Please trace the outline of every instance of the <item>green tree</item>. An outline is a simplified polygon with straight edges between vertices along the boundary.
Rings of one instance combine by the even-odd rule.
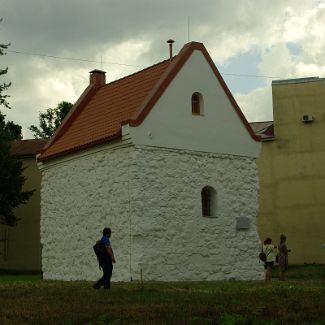
[[[48,138],[52,136],[57,128],[59,127],[64,118],[72,108],[73,104],[65,101],[61,101],[55,108],[49,108],[44,112],[39,114],[39,127],[32,125],[28,128],[33,132],[34,137],[38,139],[43,138]]]
[[[22,128],[20,125],[16,124],[12,121],[5,121],[5,116],[0,110],[0,138],[9,141],[17,140],[21,140],[22,138]]]
[[[21,126],[18,125],[11,121],[5,122],[5,116],[0,110],[0,223],[11,226],[15,226],[18,220],[13,210],[21,204],[26,203],[34,191],[21,191],[25,182],[25,178],[22,174],[23,170],[22,162],[11,155],[10,148],[10,141],[22,139]],[[6,90],[10,87],[10,83],[0,83],[0,107],[4,107],[10,109],[10,106],[7,100],[9,96],[3,93]],[[5,54],[4,51],[9,45],[0,44],[0,56]],[[8,68],[5,69],[0,69],[0,76],[6,75]]]
[[[9,226],[15,226],[19,218],[15,215],[14,210],[16,208],[20,205],[26,203],[32,195],[34,191],[22,191],[23,186],[25,182],[25,178],[22,174],[23,170],[22,162],[11,155],[10,150],[10,142],[0,137],[0,223],[5,224]]]
[[[0,84],[0,106],[4,106],[8,108],[10,108],[7,98],[10,96],[2,93],[9,88],[11,84],[12,83],[7,83],[5,82]],[[5,55],[4,50],[7,49],[10,44],[0,44],[0,56]],[[7,73],[8,69],[8,67],[4,69],[1,69],[0,67],[0,76],[4,75]],[[0,19],[0,23],[2,20],[3,19]]]

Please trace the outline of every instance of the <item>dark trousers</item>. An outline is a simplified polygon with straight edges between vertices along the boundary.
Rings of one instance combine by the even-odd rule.
[[[103,272],[103,276],[96,282],[95,286],[98,287],[105,286],[103,287],[107,289],[111,287],[110,281],[112,274],[113,266],[111,262],[106,262],[104,263],[100,263],[100,267],[101,267]]]

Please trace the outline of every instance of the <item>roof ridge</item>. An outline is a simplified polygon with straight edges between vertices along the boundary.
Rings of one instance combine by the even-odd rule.
[[[150,69],[163,63],[167,63],[165,62],[170,61],[170,59],[169,58],[164,60],[147,67],[143,68],[143,69],[127,75],[118,79],[112,81],[102,86],[101,88],[103,87],[112,85],[112,84],[128,78],[141,73],[145,71],[146,70]],[[172,58],[174,59],[177,55],[176,55]]]
[[[30,141],[36,141],[34,142],[38,141],[36,142],[41,141],[46,141],[50,138],[33,138],[31,139],[17,139],[10,141],[13,142],[21,142],[25,141],[23,142]]]

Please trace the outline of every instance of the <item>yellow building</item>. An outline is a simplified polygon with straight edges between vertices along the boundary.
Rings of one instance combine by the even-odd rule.
[[[13,227],[8,227],[0,224],[0,269],[21,270],[41,270],[41,256],[40,233],[40,193],[41,175],[37,167],[35,156],[36,152],[42,148],[47,140],[24,140],[12,142],[11,150],[13,155],[23,160],[24,174],[26,181],[24,186],[24,190],[29,190],[36,189],[29,201],[25,204],[18,207],[15,213],[21,220],[18,221],[17,226]]]
[[[258,163],[260,187],[258,226],[260,238],[270,237],[277,243],[281,233],[287,234],[287,245],[292,251],[289,256],[290,263],[294,264],[309,263],[325,263],[325,124],[325,79],[315,77],[289,80],[273,81],[272,86],[274,122],[274,137],[273,133],[273,122],[255,123],[251,124],[257,134],[262,136],[262,151]]]

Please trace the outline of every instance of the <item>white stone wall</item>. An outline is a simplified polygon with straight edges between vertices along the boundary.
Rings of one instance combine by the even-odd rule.
[[[258,181],[256,171],[255,159],[244,157],[191,152],[150,147],[109,148],[86,155],[77,155],[72,159],[62,159],[57,162],[45,164],[42,171],[41,216],[42,267],[44,279],[82,280],[95,280],[100,274],[92,248],[95,240],[100,237],[104,226],[113,227],[112,244],[116,255],[117,263],[114,267],[112,281],[122,281],[139,280],[141,269],[144,280],[176,281],[181,280],[260,279],[263,275],[263,269],[257,258],[259,250],[256,226]],[[205,218],[201,216],[201,189],[207,185],[212,186],[217,192],[219,198],[216,218]],[[248,230],[236,230],[236,217],[248,217],[251,225]]]
[[[45,279],[82,280],[93,280],[100,276],[101,272],[92,248],[94,244],[102,235],[102,230],[105,226],[109,226],[113,229],[112,240],[112,245],[117,257],[117,262],[112,280],[130,281],[129,253],[130,241],[129,231],[130,227],[129,218],[128,171],[130,148],[121,148],[117,150],[107,149],[86,156],[78,155],[73,159],[63,159],[56,163],[47,163],[42,171],[43,176],[41,194],[41,243],[43,247],[42,252],[42,271]]]
[[[261,279],[263,275],[263,266],[258,262],[259,242],[256,226],[256,220],[258,204],[258,182],[255,159],[245,157],[199,153],[144,147],[136,149],[132,171],[131,212],[132,216],[131,235],[132,239],[131,258],[132,278],[138,280],[142,269],[143,280],[160,280],[164,281],[187,280],[255,279]],[[218,199],[217,214],[215,218],[201,217],[201,189],[207,185],[211,186],[217,191]],[[250,221],[249,230],[236,230],[236,217],[247,217]]]

